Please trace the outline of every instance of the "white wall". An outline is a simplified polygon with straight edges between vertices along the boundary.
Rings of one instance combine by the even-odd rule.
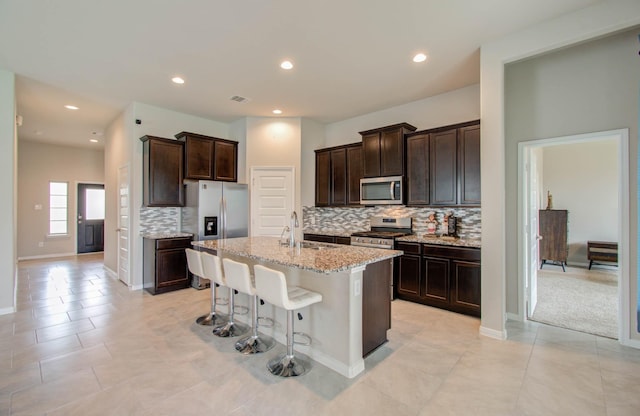
[[[480,86],[476,84],[470,86],[421,100],[326,125],[325,129],[326,133],[325,147],[329,147],[361,141],[361,137],[357,132],[399,123],[406,122],[414,126],[419,130],[429,129],[467,121],[480,119]]]
[[[18,146],[18,228],[17,255],[19,259],[63,255],[76,255],[76,245],[77,183],[104,183],[104,153],[102,149],[79,148],[20,140]],[[49,181],[68,182],[68,210],[67,214],[68,232],[66,236],[47,237],[49,230]],[[36,205],[41,206],[39,210],[34,209]],[[39,242],[43,242],[43,247],[39,247]]]
[[[15,75],[11,72],[0,69],[0,185],[5,197],[0,199],[0,246],[3,250],[0,250],[0,315],[15,312],[16,266],[17,219],[16,212],[17,189],[16,182],[16,169],[17,135],[15,121]]]
[[[513,140],[506,141],[505,124],[509,119],[506,114],[504,67],[507,63],[571,45],[640,24],[640,3],[635,0],[620,0],[613,2],[603,2],[523,30],[482,46],[481,51],[481,74],[482,194],[483,251],[482,256],[482,316],[481,333],[491,336],[505,337],[505,314],[507,307],[512,314],[523,307],[518,304],[518,256],[511,247],[516,246],[518,231],[515,222],[515,209],[517,198],[517,187],[507,186],[517,175],[513,166],[515,154],[506,152],[506,145]],[[637,236],[636,206],[637,132],[632,130],[630,155],[631,163],[630,169],[631,221],[629,225],[630,235]],[[630,242],[630,275],[635,277],[637,260],[635,237]],[[630,110],[637,118],[637,94]],[[577,77],[586,67],[576,67],[573,75]],[[586,94],[590,94],[594,85],[583,85]],[[583,114],[580,118],[583,123],[589,124],[590,117]],[[583,126],[585,132],[597,130],[593,125]],[[638,83],[626,86],[636,92]],[[631,301],[635,305],[635,281]],[[595,101],[578,103],[583,106],[591,104]],[[565,134],[558,132],[548,137]],[[507,282],[510,290],[507,294]],[[632,124],[637,127],[637,120]],[[507,169],[507,162],[511,164]]]
[[[325,147],[325,126],[310,119],[302,119],[301,128],[301,167],[302,165],[301,178],[302,188],[300,197],[302,206],[313,206],[315,203],[315,150]]]
[[[302,169],[301,156],[302,147],[301,138],[301,118],[266,118],[248,117],[246,121],[246,140],[247,146],[246,165],[248,170],[254,167],[278,166],[283,167],[293,167],[295,171],[295,210],[302,216],[301,191],[301,173]]]
[[[587,240],[619,242],[618,231],[618,166],[617,141],[611,140],[590,142],[549,146],[543,148],[543,162],[539,167],[543,171],[542,196],[546,198],[546,192],[551,191],[554,209],[568,209],[568,263],[572,265],[587,265]],[[542,208],[546,208],[545,202]]]

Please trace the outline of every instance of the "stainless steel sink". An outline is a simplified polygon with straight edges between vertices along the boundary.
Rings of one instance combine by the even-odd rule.
[[[314,250],[318,250],[333,249],[338,248],[334,245],[326,244],[317,242],[303,241],[300,243],[301,248],[305,248]]]

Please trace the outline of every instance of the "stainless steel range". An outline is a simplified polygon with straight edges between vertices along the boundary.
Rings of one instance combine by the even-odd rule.
[[[388,249],[393,249],[394,245],[395,239],[412,233],[412,217],[402,217],[398,218],[390,217],[372,217],[370,220],[370,231],[356,232],[351,234],[351,245],[357,246]]]

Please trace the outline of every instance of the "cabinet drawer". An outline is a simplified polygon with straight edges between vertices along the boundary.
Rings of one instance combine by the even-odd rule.
[[[451,247],[447,246],[423,244],[423,256],[447,257],[446,258],[470,261],[475,261],[479,262],[481,258],[481,249],[460,247]]]
[[[189,248],[191,245],[191,237],[186,237],[184,238],[178,238],[160,239],[156,240],[156,249],[159,250],[165,249],[182,248]]]
[[[420,255],[421,253],[421,245],[418,243],[400,242],[396,242],[395,246],[397,250],[401,250],[406,254],[413,254]]]

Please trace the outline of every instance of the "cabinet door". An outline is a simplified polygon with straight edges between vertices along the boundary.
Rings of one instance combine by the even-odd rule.
[[[158,291],[168,287],[188,287],[188,272],[185,249],[183,248],[175,248],[177,249],[159,250],[156,253],[156,287]]]
[[[480,146],[480,125],[475,125],[458,129],[458,153],[459,157],[458,184],[459,193],[458,198],[459,205],[480,205],[481,201],[481,187]]]
[[[455,205],[457,202],[457,129],[448,130],[430,134],[430,168],[431,180],[430,199],[431,205]]]
[[[222,141],[217,141],[216,139],[214,146],[214,180],[223,181],[237,182],[237,143]]]
[[[423,259],[423,266],[424,274],[422,286],[421,295],[426,300],[428,304],[432,304],[435,306],[445,306],[449,303],[450,289],[449,284],[450,262],[448,259],[424,256]]]
[[[213,180],[213,169],[214,141],[210,139],[186,136],[185,139],[185,178],[199,180]]]
[[[316,206],[329,206],[330,202],[329,196],[330,194],[330,184],[331,166],[330,151],[316,151],[316,180],[315,203]]]
[[[367,134],[362,136],[363,156],[363,177],[376,177],[381,176],[380,167],[380,133],[375,133]]]
[[[363,176],[363,156],[362,145],[358,144],[357,146],[347,147],[347,205],[360,205],[360,180]]]
[[[562,262],[566,262],[567,254],[567,224],[568,210],[539,210],[539,233],[542,238],[539,242],[539,256],[540,260],[546,260]]]
[[[407,137],[407,205],[429,205],[429,134]]]
[[[478,316],[480,316],[481,286],[481,269],[478,263],[453,260],[452,262],[453,266],[451,277],[451,303],[452,309]]]
[[[150,139],[145,142],[144,168],[146,177],[144,179],[144,205],[160,207],[167,206],[184,206],[183,169],[184,164],[183,153],[183,143],[178,141],[161,139]]]
[[[398,264],[398,281],[396,290],[399,296],[403,295],[407,295],[412,298],[418,298],[420,293],[421,256],[407,255],[405,254],[399,258]]]
[[[347,160],[346,155],[346,148],[334,150],[330,151],[331,163],[330,194],[330,205],[336,206],[347,205],[347,169],[346,164]]]
[[[385,130],[380,133],[380,176],[399,176],[404,174],[404,130],[400,128],[397,128],[392,130]]]

